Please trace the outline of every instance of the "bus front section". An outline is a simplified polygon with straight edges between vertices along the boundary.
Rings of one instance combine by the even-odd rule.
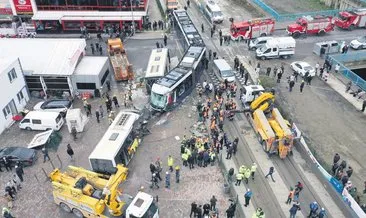
[[[172,92],[168,89],[165,87],[155,83],[156,84],[153,84],[150,97],[150,105],[152,109],[161,112],[166,111],[172,108],[174,102],[173,101]]]

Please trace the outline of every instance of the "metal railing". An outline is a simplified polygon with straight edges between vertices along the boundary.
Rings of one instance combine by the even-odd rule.
[[[356,52],[344,54],[340,54],[330,55],[327,57],[331,62],[333,65],[338,64],[340,65],[340,70],[339,72],[348,79],[352,81],[355,85],[359,86],[362,90],[366,91],[366,81],[362,78],[356,74],[346,66],[344,64],[348,62],[365,61],[366,61],[366,52],[363,52],[359,51],[361,52]]]
[[[330,10],[316,11],[299,13],[287,14],[279,14],[278,12],[268,5],[260,0],[252,0],[252,1],[267,13],[269,14],[278,21],[280,22],[296,20],[297,18],[310,15],[311,16],[321,15],[328,16],[336,16],[340,10]]]

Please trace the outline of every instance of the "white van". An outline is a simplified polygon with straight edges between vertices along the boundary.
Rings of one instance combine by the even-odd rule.
[[[253,51],[254,51],[258,48],[266,44],[267,42],[267,40],[271,39],[274,37],[270,37],[266,36],[267,37],[259,37],[250,41],[249,45],[249,49]]]
[[[207,2],[206,0],[206,5],[204,8],[204,12],[205,14],[212,23],[222,23],[224,18],[220,8],[214,1],[210,0],[208,0]]]
[[[64,120],[60,114],[60,113],[56,112],[36,111],[31,111],[24,117],[22,121],[20,121],[19,126],[21,129],[32,130],[49,130],[51,129],[56,131],[60,130],[60,129],[64,123]]]
[[[229,64],[223,59],[216,59],[215,61],[214,59],[214,64],[213,69],[214,73],[218,75],[223,79],[221,80],[225,80],[225,79],[229,82],[234,82],[235,80],[235,76],[233,71]]]

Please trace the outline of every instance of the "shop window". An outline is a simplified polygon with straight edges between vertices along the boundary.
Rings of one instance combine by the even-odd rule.
[[[76,83],[77,87],[77,89],[84,90],[95,90],[96,88],[96,84],[94,83]]]

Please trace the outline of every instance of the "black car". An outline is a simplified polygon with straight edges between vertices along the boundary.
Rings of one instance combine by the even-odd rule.
[[[21,162],[23,166],[30,166],[34,164],[34,163],[37,159],[37,153],[35,150],[27,148],[21,147],[6,147],[0,149],[0,161],[1,159],[2,161],[3,157],[7,157],[11,164],[12,165],[16,165],[14,164],[18,161]]]

